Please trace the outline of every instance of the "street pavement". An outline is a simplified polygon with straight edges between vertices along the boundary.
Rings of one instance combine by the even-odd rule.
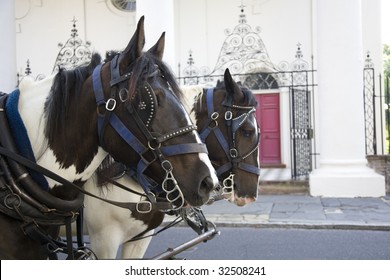
[[[218,226],[231,227],[270,227],[328,229],[357,229],[380,230],[390,230],[390,195],[377,198],[332,198],[314,197],[307,195],[289,195],[259,195],[257,201],[246,206],[240,207],[223,200],[202,207],[204,213],[207,219]],[[165,221],[169,221],[169,216]]]

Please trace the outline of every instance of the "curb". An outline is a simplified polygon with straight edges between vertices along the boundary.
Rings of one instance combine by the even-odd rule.
[[[259,219],[258,215],[248,215],[244,216],[236,215],[229,215],[229,219],[227,219],[221,215],[206,215],[207,220],[213,223],[218,227],[243,228],[274,228],[297,229],[316,229],[347,230],[361,230],[384,231],[390,231],[390,223],[368,223],[352,221],[328,222],[330,221],[291,221],[287,220],[271,221],[264,219]],[[164,226],[170,223],[173,219],[166,218],[160,226]],[[178,227],[187,227],[188,225],[183,222],[181,222],[176,225]]]

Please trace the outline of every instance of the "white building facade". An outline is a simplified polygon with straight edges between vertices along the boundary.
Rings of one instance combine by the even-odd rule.
[[[235,68],[236,73],[288,71],[300,64],[309,79],[304,90],[285,82],[280,74],[271,76],[278,86],[265,89],[261,87],[253,89],[260,101],[259,118],[269,118],[261,125],[264,138],[261,144],[263,167],[286,169],[291,175],[301,151],[294,151],[292,134],[302,132],[298,129],[292,129],[292,94],[309,96],[310,114],[309,128],[304,133],[308,137],[311,171],[308,175],[311,195],[356,197],[361,196],[381,196],[385,194],[385,179],[367,167],[365,152],[363,89],[363,76],[364,60],[368,51],[378,74],[382,68],[382,50],[380,34],[380,0],[204,0],[200,1],[184,0],[147,0],[137,1],[135,10],[132,1],[106,0],[1,0],[0,5],[0,34],[1,38],[0,91],[10,91],[17,83],[17,74],[24,76],[27,59],[34,77],[51,74],[59,52],[71,35],[74,23],[78,36],[91,50],[103,54],[109,50],[119,50],[125,47],[135,29],[138,18],[145,14],[146,48],[152,46],[162,33],[167,32],[164,59],[178,77],[184,77],[189,66],[197,67],[197,75],[215,73],[225,67],[236,67],[223,59],[232,57],[226,45],[241,44],[230,39],[238,26],[249,26],[253,34],[244,42],[252,52],[260,50],[251,57],[258,59],[244,70]],[[190,53],[194,64],[188,65]]]

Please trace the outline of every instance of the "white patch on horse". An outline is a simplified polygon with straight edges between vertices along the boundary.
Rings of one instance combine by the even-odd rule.
[[[142,221],[134,219],[129,210],[115,206],[89,196],[85,196],[85,221],[90,237],[91,245],[91,249],[95,252],[99,259],[112,259],[116,258],[118,248],[123,244],[122,254],[122,258],[142,258],[149,244],[151,238],[144,239],[135,242],[123,243],[147,229],[147,226]],[[92,176],[84,185],[85,190],[103,198],[115,201],[126,202],[136,202],[140,200],[140,196],[113,186],[109,183],[109,187],[96,188],[96,176]],[[120,183],[135,191],[143,193],[141,186],[129,177],[125,176],[117,180]]]
[[[194,85],[190,86],[187,86],[181,87],[181,89],[185,98],[183,102],[184,105],[186,110],[190,115],[191,119],[193,123],[196,123],[196,118],[194,110],[192,110],[194,106],[194,104],[197,100],[198,97],[203,94],[203,87],[200,85]]]
[[[67,168],[63,168],[59,162],[54,154],[53,150],[49,148],[43,153],[38,161],[36,162],[40,165],[44,167],[52,170],[56,169],[56,174],[70,181],[74,181],[78,180],[85,181],[89,179],[93,174],[107,154],[103,149],[99,147],[98,152],[95,156],[92,161],[85,170],[81,173],[77,173],[75,165],[72,165]],[[59,183],[51,179],[46,177],[50,188],[52,188]]]
[[[31,77],[25,77],[19,86],[20,92],[18,107],[20,115],[23,121],[36,158],[38,160],[48,147],[47,139],[44,136],[45,122],[44,113],[44,104],[50,93],[50,90],[55,76],[51,76],[36,83]]]
[[[81,180],[86,181],[93,173],[107,154],[103,149],[99,148],[98,152],[88,167],[81,173],[77,173],[74,165],[67,168],[62,168],[53,151],[48,147],[48,143],[44,131],[46,122],[44,115],[44,108],[45,102],[49,95],[52,84],[55,76],[53,75],[41,81],[35,82],[32,78],[28,77],[24,78],[19,87],[20,93],[18,107],[19,113],[26,128],[29,139],[31,143],[34,154],[38,164],[50,170],[55,170],[55,173],[64,178],[70,181]],[[47,177],[50,189],[59,183],[48,178]]]

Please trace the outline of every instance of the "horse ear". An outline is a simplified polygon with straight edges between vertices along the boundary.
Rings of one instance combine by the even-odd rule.
[[[162,60],[163,55],[165,46],[165,32],[163,32],[156,44],[147,51],[152,54],[158,58],[158,59]]]
[[[144,16],[143,15],[139,20],[137,26],[137,28],[135,32],[124,51],[122,52],[120,60],[121,66],[121,67],[125,68],[127,66],[132,62],[142,55],[142,50],[145,44],[144,20]]]
[[[225,71],[224,75],[224,79],[225,87],[229,95],[235,100],[239,102],[244,98],[244,95],[239,86],[233,79],[228,68]]]

